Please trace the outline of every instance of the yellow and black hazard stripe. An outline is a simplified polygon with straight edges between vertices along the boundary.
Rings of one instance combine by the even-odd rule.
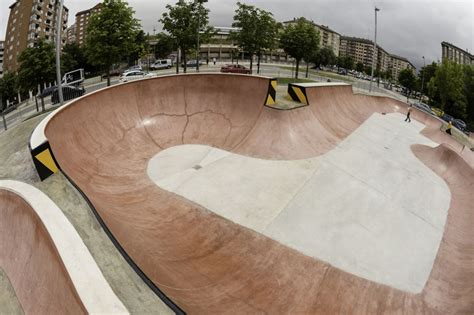
[[[57,163],[52,152],[49,142],[46,142],[35,148],[30,150],[35,167],[41,180],[42,181],[59,171],[59,168]]]
[[[269,84],[269,86],[266,100],[265,105],[268,106],[272,107],[276,102],[276,95],[277,79],[270,79]]]
[[[304,87],[299,86],[291,84],[289,84],[288,87],[288,94],[291,98],[293,101],[298,102],[303,104],[308,105],[307,97],[306,95],[306,91]]]

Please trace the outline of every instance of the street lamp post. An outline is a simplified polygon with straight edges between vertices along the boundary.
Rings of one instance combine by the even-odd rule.
[[[425,64],[425,58],[426,57],[422,56],[423,60],[423,64],[424,64],[422,71],[422,81],[420,97],[420,104],[422,101],[424,86],[424,80]]]
[[[198,4],[198,9],[197,13],[198,17],[197,38],[197,42],[196,57],[196,63],[197,61],[196,69],[198,73],[199,71],[199,63],[200,41],[200,19],[199,4],[201,4],[209,1],[207,0],[198,0],[196,1]]]
[[[377,31],[377,12],[381,10],[376,7],[375,8],[375,34],[374,39],[373,56],[372,61],[371,78],[370,82],[369,91],[370,93],[372,90],[372,86],[374,74],[374,69],[376,65],[376,59],[375,61],[376,55]]]
[[[62,105],[64,101],[62,88],[61,83],[62,78],[61,77],[60,61],[61,45],[62,25],[63,25],[62,21],[63,1],[65,0],[61,0],[59,3],[59,7],[57,11],[58,17],[57,15],[56,32],[56,64],[57,84],[59,100],[59,104]]]

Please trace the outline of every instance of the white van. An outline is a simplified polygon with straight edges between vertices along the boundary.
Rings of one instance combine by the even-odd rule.
[[[168,69],[172,67],[172,63],[171,59],[166,59],[162,60],[157,60],[149,67],[152,69],[158,70],[159,69]]]

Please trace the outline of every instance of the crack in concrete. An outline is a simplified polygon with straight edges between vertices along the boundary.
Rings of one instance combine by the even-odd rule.
[[[185,109],[184,107],[186,118],[186,123],[183,130],[181,139],[181,143],[184,144],[184,137],[187,127],[189,123],[189,116],[187,110],[188,105],[186,97],[186,89],[184,86],[183,91],[184,99]]]

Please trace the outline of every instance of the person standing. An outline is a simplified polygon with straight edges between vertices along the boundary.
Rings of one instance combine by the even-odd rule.
[[[452,121],[449,121],[449,122],[446,129],[446,133],[449,133],[447,134],[452,135],[451,128],[452,130]]]
[[[412,108],[411,104],[410,107],[408,109],[406,117],[405,122],[409,122],[410,124],[411,120],[410,116],[411,114]]]
[[[214,56],[213,60],[213,64],[216,65],[216,58]]]

